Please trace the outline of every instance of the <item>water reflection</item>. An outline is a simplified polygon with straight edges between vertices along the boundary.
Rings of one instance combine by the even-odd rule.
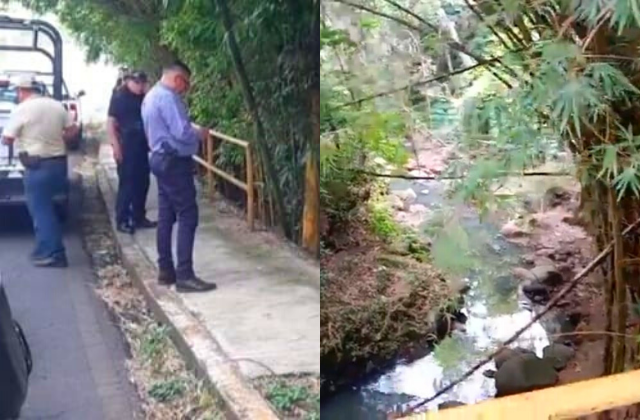
[[[488,310],[483,304],[475,302],[468,309],[469,320],[466,325],[466,333],[457,333],[443,341],[435,351],[423,358],[411,363],[397,366],[373,383],[369,384],[364,388],[376,390],[385,394],[404,394],[423,399],[432,396],[440,389],[459,377],[487,354],[494,350],[497,342],[506,340],[517,330],[531,320],[532,313],[523,310],[513,314],[493,317],[487,316]],[[491,398],[495,393],[494,381],[484,376],[482,369],[450,391],[425,407],[432,409],[442,402],[454,400],[466,403],[472,403]],[[536,324],[523,334],[515,345],[533,350],[541,357],[544,346],[548,345],[547,333],[541,325]],[[492,361],[485,369],[496,369]]]
[[[518,264],[519,249],[503,239],[492,225],[481,221],[476,213],[465,207],[454,205],[445,198],[443,185],[438,182],[419,182],[393,181],[392,190],[413,189],[417,196],[416,202],[432,210],[432,220],[437,211],[453,224],[434,229],[442,233],[432,245],[432,258],[439,259],[436,265],[462,277],[469,276],[464,280],[470,287],[462,312],[468,317],[463,331],[455,331],[451,337],[444,339],[429,355],[409,363],[400,363],[379,377],[346,391],[322,403],[322,419],[341,420],[386,419],[385,414],[432,396],[440,389],[455,380],[531,320],[534,315],[529,309],[529,305],[519,292],[518,283],[508,272]],[[495,390],[494,380],[483,376],[484,369],[495,369],[495,364],[491,362],[453,389],[427,405],[422,409],[437,409],[438,404],[451,400],[473,403],[493,397]],[[523,334],[514,345],[535,351],[538,356],[542,356],[542,350],[549,342],[547,333],[541,324],[536,323]],[[430,193],[421,194],[426,188]],[[459,217],[450,217],[457,212]]]

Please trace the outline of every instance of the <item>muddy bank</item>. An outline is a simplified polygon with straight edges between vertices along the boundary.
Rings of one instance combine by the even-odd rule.
[[[429,351],[430,345],[448,334],[465,321],[458,309],[462,305],[465,288],[448,282],[444,276],[429,263],[429,244],[416,238],[411,232],[400,232],[395,238],[385,241],[378,239],[366,229],[352,229],[350,241],[340,240],[351,244],[342,249],[323,253],[321,261],[321,351],[322,397],[327,398],[342,388],[382,371],[399,360],[411,360],[420,357]],[[359,227],[368,223],[363,221]]]
[[[414,360],[429,351],[429,346],[449,333],[464,322],[463,315],[457,311],[462,302],[464,289],[452,287],[440,272],[424,261],[427,251],[425,244],[408,241],[392,245],[370,238],[360,242],[357,247],[323,256],[321,263],[322,270],[321,311],[321,352],[322,398],[328,398],[341,389],[367,377],[378,373],[399,360]]]

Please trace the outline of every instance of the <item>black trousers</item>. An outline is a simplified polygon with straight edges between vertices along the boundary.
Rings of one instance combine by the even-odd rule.
[[[117,166],[117,170],[119,179],[119,183],[116,206],[116,222],[119,224],[136,224],[144,220],[146,216],[146,202],[150,184],[150,173],[147,141],[144,136],[136,135],[128,135],[125,133],[121,139],[122,155],[122,160]]]
[[[176,157],[170,158],[154,153],[151,157],[151,166],[158,183],[158,222],[157,237],[158,265],[161,271],[173,272],[175,267],[176,276],[178,281],[187,280],[195,276],[193,265],[193,253],[195,238],[199,215],[194,175],[194,163],[191,157]],[[176,221],[178,225],[177,240],[177,266],[174,266],[172,247],[172,236],[173,228]]]

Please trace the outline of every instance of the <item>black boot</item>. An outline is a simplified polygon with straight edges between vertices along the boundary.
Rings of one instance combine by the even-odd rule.
[[[157,227],[157,222],[145,218],[140,221],[136,223],[135,227],[138,229],[152,229]]]
[[[176,291],[183,293],[204,292],[211,291],[217,289],[217,284],[213,283],[206,282],[195,276],[189,279],[179,280],[176,283]]]
[[[135,233],[135,229],[131,224],[127,223],[119,223],[117,227],[117,229],[119,232],[127,234],[132,235]]]
[[[158,279],[158,283],[161,285],[166,286],[170,286],[176,283],[176,277],[175,272],[171,271],[164,270],[160,270],[159,272]]]

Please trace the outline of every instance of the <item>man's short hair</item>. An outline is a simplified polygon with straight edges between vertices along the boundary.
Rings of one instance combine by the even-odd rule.
[[[189,68],[187,64],[179,60],[177,60],[170,64],[165,66],[163,69],[163,73],[178,71],[182,72],[190,76],[191,76],[192,72],[190,68]]]

